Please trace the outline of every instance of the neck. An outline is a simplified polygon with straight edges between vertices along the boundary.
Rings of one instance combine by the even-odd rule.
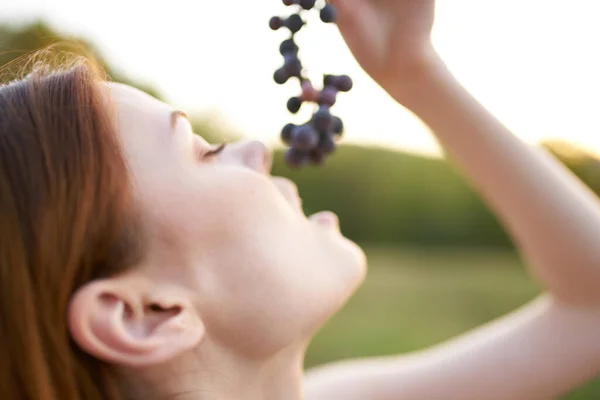
[[[161,366],[149,371],[144,371],[142,381],[136,373],[137,384],[133,387],[137,398],[150,399],[176,398],[180,400],[302,400],[303,366],[305,346],[297,345],[283,350],[267,358],[259,360],[254,359],[250,360],[233,354],[226,349],[218,349],[218,347],[208,347],[205,342],[194,354],[186,355],[176,362]]]

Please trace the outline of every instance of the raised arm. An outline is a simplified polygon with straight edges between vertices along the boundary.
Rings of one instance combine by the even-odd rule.
[[[544,149],[527,145],[510,132],[473,98],[454,78],[441,62],[437,61],[425,70],[415,73],[414,79],[393,84],[389,88],[390,93],[423,120],[433,131],[449,157],[459,166],[501,221],[514,240],[526,262],[534,274],[556,299],[567,304],[589,307],[600,307],[600,203],[594,193]]]
[[[598,373],[600,348],[600,318],[588,310],[579,310],[554,303],[550,297],[542,297],[535,302],[514,313],[456,339],[418,353],[405,355],[353,360],[331,364],[308,371],[305,380],[305,400],[419,400],[432,399],[455,400],[546,400],[555,399],[588,381]]]
[[[398,102],[412,111],[431,128],[453,162],[458,165],[499,218],[513,238],[532,273],[547,289],[546,295],[508,316],[455,340],[413,355],[347,362],[318,369],[307,374],[307,400],[338,398],[353,399],[540,399],[554,398],[592,378],[600,369],[600,204],[593,194],[565,168],[542,149],[529,146],[517,138],[476,101],[455,79],[434,51],[429,41],[433,12],[433,0],[336,0],[341,16],[340,29],[359,62]],[[369,26],[385,26],[374,30],[367,32]]]
[[[450,156],[460,165],[511,232],[530,268],[548,289],[548,294],[507,316],[456,339],[412,355],[348,361],[316,369],[307,373],[306,400],[342,398],[349,400],[370,399],[384,400],[455,399],[511,400],[516,399],[553,399],[593,378],[600,370],[600,208],[592,194],[564,168],[541,150],[531,148],[518,140],[471,98],[446,70],[410,81],[414,92],[402,91],[402,100],[433,129]]]

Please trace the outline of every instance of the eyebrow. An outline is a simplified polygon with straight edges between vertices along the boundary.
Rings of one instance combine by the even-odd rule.
[[[185,118],[185,119],[189,120],[189,119],[186,113],[180,110],[173,110],[170,115],[171,125],[172,128],[175,128],[176,123],[178,118],[181,117]]]

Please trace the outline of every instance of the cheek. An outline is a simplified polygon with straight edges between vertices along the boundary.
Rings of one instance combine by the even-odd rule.
[[[225,338],[242,330],[256,335],[253,341],[246,337],[246,343],[252,342],[255,350],[263,348],[267,343],[257,341],[267,340],[263,332],[272,332],[269,346],[278,340],[272,336],[282,339],[289,336],[281,331],[284,327],[281,323],[291,314],[296,314],[296,320],[305,321],[305,317],[297,314],[306,310],[306,304],[301,300],[307,289],[301,285],[309,279],[303,270],[307,264],[307,256],[314,254],[313,238],[306,219],[291,208],[270,182],[253,176],[228,177],[227,182],[204,189],[198,195],[201,199],[198,211],[184,223],[194,225],[190,228],[203,262],[197,266],[197,278],[198,292],[202,302],[202,314],[209,320],[208,325],[218,332],[219,337]],[[280,331],[275,334],[273,327]]]
[[[136,126],[122,127],[121,131],[127,133],[121,135],[121,139],[126,158],[135,177],[143,185],[144,182],[160,183],[166,175],[176,173],[175,169],[181,161],[185,144],[181,135],[166,135],[165,132],[156,132],[156,127],[140,125]],[[144,185],[140,189],[147,189]]]
[[[266,352],[283,345],[311,329],[331,314],[347,298],[349,277],[352,261],[339,243],[342,239],[323,234],[292,208],[267,179],[254,173],[236,169],[206,167],[193,172],[175,174],[154,185],[148,203],[159,233],[171,241],[170,250],[176,249],[178,254],[191,254],[194,261],[189,284],[198,294],[200,312],[210,332],[233,347],[245,346],[247,352]]]
[[[198,207],[198,216],[203,222],[202,226],[208,229],[199,229],[200,233],[213,237],[216,233],[231,237],[253,235],[256,227],[265,226],[275,229],[298,221],[299,216],[295,213],[275,187],[266,177],[242,168],[210,168],[203,174],[206,178],[198,180],[202,183],[196,187],[192,195],[196,200],[193,206]]]
[[[299,256],[293,252],[304,247],[300,243],[305,236],[308,224],[304,217],[292,208],[269,180],[257,174],[240,168],[204,167],[186,173],[171,174],[167,179],[157,179],[152,185],[145,185],[151,190],[145,197],[147,211],[156,235],[169,239],[169,245],[177,244],[177,251],[193,252],[196,259],[209,260],[213,259],[220,260],[230,257],[229,264],[238,264],[248,259],[277,258],[269,255],[281,251],[287,252],[288,258],[293,260]],[[272,264],[264,261],[263,266]]]

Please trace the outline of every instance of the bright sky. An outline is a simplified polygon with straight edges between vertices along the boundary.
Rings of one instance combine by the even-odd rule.
[[[268,27],[269,17],[287,12],[280,0],[210,0],[130,1],[104,0],[95,2],[68,0],[3,0],[0,4],[0,21],[22,21],[37,17],[47,18],[58,30],[85,36],[97,44],[109,61],[131,76],[148,81],[162,90],[172,105],[191,113],[217,113],[226,125],[246,135],[277,143],[280,128],[288,122],[304,122],[310,109],[292,117],[284,106],[288,98],[297,94],[297,84],[275,85],[271,75],[282,62],[277,47],[286,36],[284,32],[273,32]],[[438,0],[435,44],[456,76],[489,109],[519,136],[530,142],[546,138],[563,138],[600,153],[600,2],[596,0]],[[332,110],[346,122],[346,141],[378,143],[424,153],[439,154],[439,148],[434,138],[418,120],[388,97],[356,64],[335,26],[321,24],[316,13],[298,37],[303,62],[318,79],[322,73],[347,74],[355,79],[353,92],[342,94]]]

